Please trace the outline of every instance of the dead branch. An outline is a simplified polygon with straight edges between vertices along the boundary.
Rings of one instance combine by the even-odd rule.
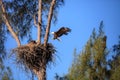
[[[53,13],[54,7],[56,0],[52,0],[51,5],[49,11],[48,17],[48,21],[46,29],[46,32],[44,38],[44,46],[46,47],[49,37],[49,34],[51,22]]]
[[[0,2],[3,14],[4,22],[6,25],[8,29],[12,35],[13,37],[16,41],[19,47],[21,45],[20,41],[18,37],[12,28],[11,24],[10,23],[7,18],[7,14],[5,10],[4,6],[2,2],[2,0],[0,0]]]

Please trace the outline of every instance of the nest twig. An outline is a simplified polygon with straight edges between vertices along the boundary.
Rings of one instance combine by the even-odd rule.
[[[13,49],[13,53],[17,54],[16,55],[16,59],[17,63],[23,65],[25,69],[34,70],[32,69],[36,70],[40,70],[41,68],[42,67],[47,64],[51,62],[52,62],[53,56],[53,55],[56,51],[54,47],[50,42],[49,44],[48,42],[47,47],[44,47],[43,43],[42,45],[31,44],[33,45],[30,44],[26,45]],[[45,64],[42,63],[46,62],[45,63]]]

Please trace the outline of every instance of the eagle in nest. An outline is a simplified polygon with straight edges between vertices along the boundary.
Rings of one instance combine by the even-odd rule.
[[[68,32],[71,32],[71,29],[67,27],[61,27],[58,31],[54,32],[50,32],[52,33],[54,37],[53,36],[53,40],[57,39],[59,42],[60,40],[59,36],[60,37],[63,35],[68,35]]]

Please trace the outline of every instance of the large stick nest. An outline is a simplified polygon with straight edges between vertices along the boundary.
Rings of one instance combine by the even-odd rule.
[[[49,63],[53,61],[53,55],[56,51],[54,47],[51,43],[48,43],[46,47],[45,48],[43,44],[39,45],[36,45],[36,43],[30,43],[28,44],[23,46],[13,49],[13,53],[17,54],[16,55],[16,60],[18,64],[23,65],[25,69],[34,70],[39,70],[44,66]]]

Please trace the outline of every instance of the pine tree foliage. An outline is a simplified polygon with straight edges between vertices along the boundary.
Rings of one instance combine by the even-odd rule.
[[[64,77],[59,76],[56,72],[54,79],[55,77],[55,80],[69,80],[67,76],[62,76]]]
[[[69,80],[105,80],[106,78],[107,64],[106,60],[106,56],[108,52],[106,50],[106,37],[103,30],[103,22],[101,21],[99,29],[99,33],[96,32],[95,29],[94,29],[92,34],[90,38],[85,46],[85,48],[76,56],[75,57],[75,58],[71,67],[69,70],[69,72],[68,76]]]
[[[0,27],[0,61],[3,62],[2,60],[5,58],[6,54],[5,48],[4,44],[6,40],[6,36],[4,30],[5,28],[4,27]],[[2,25],[2,24],[1,23],[1,25]]]
[[[6,53],[5,44],[4,46],[6,39],[5,28],[3,27],[1,27],[2,24],[3,26],[2,22],[0,25],[0,80],[13,80],[12,72],[11,71],[10,67],[6,67],[4,64],[4,61],[6,57]]]
[[[116,43],[113,47],[113,51],[112,60],[111,58],[108,62],[110,67],[110,71],[109,69],[110,72],[110,76],[109,74],[110,77],[110,80],[119,80],[120,78],[119,74],[120,76],[120,35],[119,37],[119,41],[117,45]]]
[[[6,67],[2,64],[0,64],[0,80],[14,80],[12,74],[11,69],[8,67]]]

